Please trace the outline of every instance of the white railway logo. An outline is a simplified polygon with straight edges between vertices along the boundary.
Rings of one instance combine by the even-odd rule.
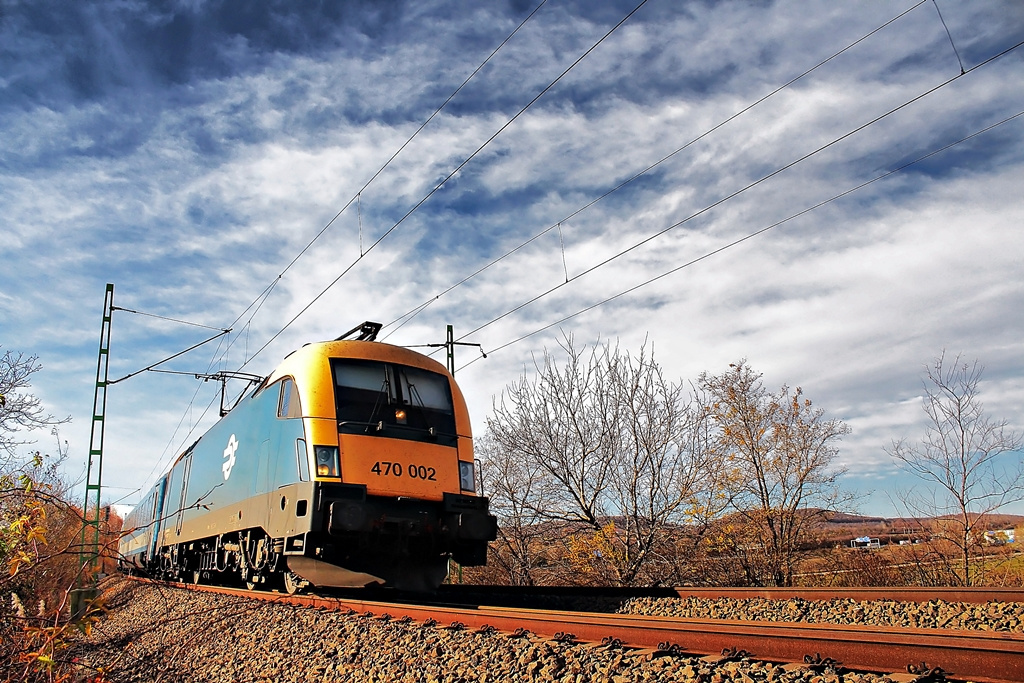
[[[233,433],[229,439],[227,446],[223,452],[223,456],[226,460],[222,465],[222,469],[225,481],[227,481],[230,475],[232,469],[236,461],[236,452],[239,445],[235,435]]]

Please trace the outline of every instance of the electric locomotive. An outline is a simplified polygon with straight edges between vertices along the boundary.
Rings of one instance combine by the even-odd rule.
[[[496,518],[488,513],[488,499],[477,494],[470,422],[462,392],[444,366],[414,351],[374,341],[379,323],[366,323],[336,340],[309,344],[295,351],[182,454],[127,517],[119,549],[123,568],[169,579],[212,582],[241,581],[250,586],[281,584],[291,593],[308,585],[356,587],[378,584],[413,590],[433,590],[445,579],[450,559],[463,566],[484,565],[488,541],[496,537]]]

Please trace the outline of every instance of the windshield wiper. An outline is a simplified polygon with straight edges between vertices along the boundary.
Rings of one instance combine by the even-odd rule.
[[[375,424],[374,420],[381,405],[381,397],[386,396],[390,403],[390,382],[388,376],[387,369],[384,367],[384,379],[380,390],[379,391],[372,410],[370,414],[369,419],[366,423],[368,432],[370,426]],[[383,420],[376,423],[378,432],[383,430]]]
[[[379,421],[368,421],[342,420],[337,422],[339,430],[341,430],[348,426],[355,427],[362,427],[364,433],[368,433],[372,430],[382,432],[386,430],[396,432],[408,432],[426,434],[431,440],[435,440],[440,436],[455,437],[455,433],[441,433],[434,427],[420,427],[409,425],[387,423],[383,420]]]
[[[372,428],[378,431],[383,431],[385,425],[384,421],[366,421],[344,420],[340,420],[338,424],[339,429],[349,425],[365,427],[364,432],[368,432]]]

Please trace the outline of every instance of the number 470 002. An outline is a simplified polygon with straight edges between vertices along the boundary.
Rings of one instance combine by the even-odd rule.
[[[376,475],[381,476],[393,476],[398,477],[405,476],[415,479],[422,479],[432,481],[436,481],[436,469],[433,467],[411,464],[405,466],[398,462],[378,461],[371,467],[370,471]]]

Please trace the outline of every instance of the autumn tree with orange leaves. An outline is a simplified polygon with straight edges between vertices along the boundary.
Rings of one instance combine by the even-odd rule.
[[[56,682],[76,680],[103,681],[102,673],[77,671],[67,652],[74,632],[89,630],[99,617],[100,605],[93,602],[83,614],[71,615],[67,609],[69,594],[81,572],[78,539],[82,524],[81,509],[69,502],[69,487],[59,472],[68,447],[60,442],[56,427],[67,421],[46,414],[39,399],[29,391],[31,376],[41,368],[36,357],[8,351],[0,359],[0,597],[0,668],[7,681]],[[21,455],[18,448],[30,444],[30,432],[47,428],[58,439],[54,456],[38,450]],[[114,542],[116,530],[106,529],[105,541]]]
[[[795,563],[817,517],[840,506],[843,498],[835,479],[844,471],[836,466],[837,442],[851,430],[840,420],[826,418],[823,410],[815,408],[799,387],[792,391],[786,386],[775,392],[767,390],[758,374],[743,359],[719,375],[701,374],[698,383],[703,410],[715,427],[714,445],[726,476],[726,486],[731,496],[731,507],[740,520],[734,542],[734,551],[743,563],[749,582],[759,585],[792,586]]]

